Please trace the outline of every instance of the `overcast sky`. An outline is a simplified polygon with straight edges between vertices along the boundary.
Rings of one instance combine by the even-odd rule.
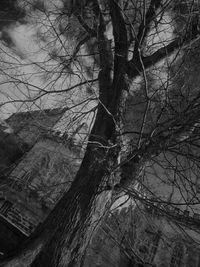
[[[60,55],[64,54],[71,53],[70,49],[73,45],[68,46],[66,36],[60,35],[60,41],[66,44],[61,48],[59,42],[54,42],[55,35],[50,24],[54,22],[55,17],[52,12],[48,21],[44,14],[36,9],[31,11],[31,15],[17,5],[17,0],[8,0],[6,1],[0,1],[0,53],[0,103],[2,104],[8,101],[30,99],[37,95],[41,88],[45,90],[60,90],[68,88],[69,86],[85,79],[84,74],[80,66],[74,66],[76,75],[73,75],[68,78],[62,77],[55,82],[53,72],[59,71],[57,63],[49,56],[49,52],[53,53],[57,49]],[[5,118],[13,112],[21,110],[55,107],[60,103],[66,104],[66,95],[56,95],[51,94],[42,98],[36,102],[24,103],[19,102],[6,104],[1,107],[0,112],[1,118]],[[167,13],[163,18],[163,28],[160,35],[156,35],[152,34],[148,41],[151,43],[151,49],[157,49],[158,43],[163,46],[163,42],[170,40],[173,30],[170,24],[170,17]],[[74,105],[80,98],[84,99],[86,96],[79,90],[77,95],[67,94],[68,105]],[[160,76],[155,82],[163,84],[167,78],[167,72],[164,71],[165,66],[162,61],[163,68],[154,76]],[[49,0],[44,2],[50,10],[61,8],[61,0],[53,1]],[[53,70],[50,74],[44,73],[43,69]],[[20,84],[18,80],[24,81],[24,85]],[[22,6],[23,0],[18,1]],[[46,34],[48,28],[50,34]],[[90,107],[95,106],[93,102]]]
[[[17,5],[17,1],[9,0],[7,1],[0,1],[0,13],[1,17],[0,22],[0,56],[1,60],[0,67],[0,103],[3,104],[8,101],[30,98],[34,95],[38,94],[39,88],[43,88],[48,89],[49,79],[45,79],[41,69],[37,64],[45,64],[45,68],[49,68],[55,64],[55,62],[49,60],[48,49],[46,50],[42,49],[49,40],[42,40],[42,38],[38,38],[38,35],[42,33],[43,29],[40,24],[35,24],[37,18],[42,19],[42,13],[38,14],[33,10],[31,16],[27,16],[26,12]],[[1,118],[4,118],[10,115],[10,113],[20,110],[39,108],[43,108],[56,105],[53,95],[42,98],[42,101],[37,101],[36,105],[32,103],[23,104],[19,102],[2,105],[1,110]],[[64,85],[62,80],[57,82],[55,86],[60,88]],[[19,79],[29,84],[21,85],[18,81]],[[59,99],[58,95],[55,100]]]

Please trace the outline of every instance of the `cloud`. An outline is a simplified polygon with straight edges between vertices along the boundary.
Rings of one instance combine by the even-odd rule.
[[[77,107],[78,110],[73,109],[74,112],[82,114],[86,119],[87,110],[93,108],[97,103],[89,99],[85,92],[85,87],[76,89],[67,93],[46,94],[42,92],[60,91],[65,90],[71,86],[83,81],[88,78],[76,62],[72,64],[73,72],[64,71],[62,63],[56,58],[52,58],[50,54],[54,49],[58,49],[60,58],[70,58],[74,48],[74,40],[67,41],[65,36],[60,35],[58,39],[51,24],[57,26],[57,13],[51,12],[51,16],[47,18],[45,13],[29,10],[26,17],[27,23],[22,23],[16,20],[12,23],[6,23],[0,30],[0,38],[5,41],[0,43],[0,115],[5,118],[10,113],[20,110],[28,110],[36,108],[48,108],[63,105],[71,107]],[[56,8],[53,1],[51,9]],[[59,0],[55,3],[60,4]]]
[[[7,27],[12,24],[18,22],[24,23],[25,13],[25,12],[22,8],[18,6],[17,1],[18,0],[7,0],[5,1],[0,1],[0,17],[1,15],[0,24],[0,30],[1,30],[5,27]]]
[[[0,40],[2,40],[8,47],[12,47],[14,45],[11,37],[8,31],[9,27],[12,27],[14,24],[19,23],[25,23],[25,10],[18,6],[17,1],[18,0],[8,0],[4,1],[0,1]]]

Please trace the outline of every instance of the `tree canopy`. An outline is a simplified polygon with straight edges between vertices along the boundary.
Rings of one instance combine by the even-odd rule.
[[[63,0],[53,1],[18,1],[16,23],[5,22],[1,24],[1,64],[0,69],[2,101],[1,105],[2,113],[9,109],[24,110],[64,107],[68,109],[63,128],[68,137],[73,136],[76,144],[82,147],[82,161],[70,189],[66,192],[45,221],[31,237],[29,242],[16,253],[6,256],[5,261],[24,250],[24,255],[32,255],[28,266],[81,266],[84,259],[84,252],[91,237],[98,224],[97,218],[104,216],[115,199],[124,194],[148,207],[156,206],[163,216],[167,215],[173,221],[170,210],[181,206],[182,212],[186,209],[193,213],[199,213],[199,128],[200,118],[199,99],[199,42],[200,38],[199,21],[199,1],[147,0],[123,0],[67,1]],[[16,31],[25,39],[20,41]],[[7,266],[15,266],[15,262]],[[24,17],[21,22],[18,17]]]

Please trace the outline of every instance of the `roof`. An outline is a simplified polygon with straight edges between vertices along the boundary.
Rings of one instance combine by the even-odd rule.
[[[36,118],[34,117],[46,116],[50,116],[63,115],[66,111],[69,108],[56,108],[52,109],[46,109],[40,110],[42,109],[37,110],[21,112],[18,112],[13,114],[8,118],[5,121],[8,123],[13,120],[23,119],[27,119],[31,117]]]

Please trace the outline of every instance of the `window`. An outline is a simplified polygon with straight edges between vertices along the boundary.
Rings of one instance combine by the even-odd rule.
[[[155,232],[150,229],[151,230],[147,229],[145,231],[145,239],[141,239],[138,247],[138,251],[141,259],[145,262],[150,264],[151,263],[152,263],[157,252],[157,249],[159,244],[161,233],[160,231]]]
[[[159,230],[158,232],[153,234],[152,239],[149,245],[149,249],[148,253],[147,262],[152,263],[156,254],[158,246],[160,239],[161,233]]]
[[[4,201],[4,202],[0,208],[0,213],[5,216],[12,206],[13,204],[9,201],[5,200],[7,201]]]
[[[176,243],[173,249],[171,260],[170,267],[180,267],[181,265],[182,260],[183,256],[183,245],[180,243]]]

